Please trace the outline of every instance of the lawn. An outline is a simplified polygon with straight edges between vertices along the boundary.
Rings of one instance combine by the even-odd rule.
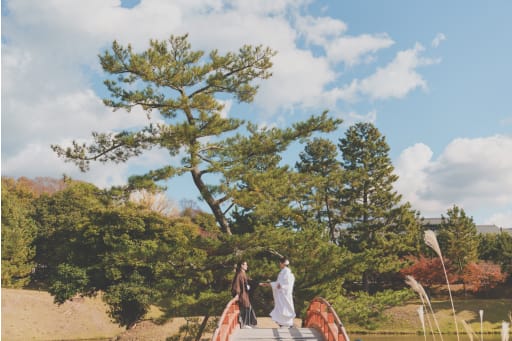
[[[509,315],[512,311],[512,299],[472,299],[455,299],[454,303],[456,314],[458,320],[464,320],[471,329],[478,334],[480,333],[480,323],[479,310],[483,310],[483,333],[487,333],[500,334],[503,321],[511,322]],[[345,324],[346,329],[353,333],[373,333],[378,334],[395,333],[399,334],[412,333],[423,333],[419,315],[417,311],[422,302],[418,300],[409,302],[405,305],[396,307],[386,310],[385,314],[386,318],[375,330],[368,330],[355,325]],[[437,301],[433,299],[432,306],[437,320],[443,334],[455,333],[455,328],[451,304],[449,300]],[[464,326],[459,321],[459,333],[466,333]],[[427,314],[435,331],[435,323],[430,314]],[[425,316],[426,329],[429,330],[427,316]],[[339,319],[343,320],[342,315]]]

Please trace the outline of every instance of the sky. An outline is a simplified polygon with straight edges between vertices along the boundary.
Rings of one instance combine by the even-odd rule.
[[[67,147],[72,140],[89,141],[92,131],[109,132],[145,125],[148,119],[141,110],[113,112],[101,102],[107,92],[102,83],[106,76],[101,69],[98,58],[115,40],[125,45],[129,43],[139,52],[147,48],[150,39],[166,40],[172,35],[188,34],[193,49],[207,51],[216,49],[223,53],[237,50],[245,44],[269,46],[278,52],[273,60],[272,77],[260,83],[259,92],[251,105],[240,105],[230,99],[225,99],[225,115],[243,117],[263,126],[285,127],[327,109],[332,116],[345,120],[342,127],[328,138],[337,141],[348,127],[357,122],[372,122],[385,137],[398,180],[394,187],[423,217],[441,217],[454,205],[461,207],[478,224],[491,224],[512,228],[512,35],[512,1],[454,0],[450,1],[378,0],[139,0],[2,0],[1,37],[1,176],[61,178],[63,174],[104,187],[125,184],[128,176],[179,161],[161,150],[152,150],[138,158],[122,164],[93,164],[89,172],[81,173],[77,167],[58,158],[50,148],[51,143]],[[199,194],[187,175],[168,182],[169,200],[195,200]]]

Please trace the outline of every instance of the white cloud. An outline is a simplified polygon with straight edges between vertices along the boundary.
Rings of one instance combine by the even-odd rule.
[[[393,60],[385,66],[377,69],[375,73],[361,80],[355,79],[347,86],[331,90],[330,96],[343,100],[353,102],[361,100],[361,96],[368,97],[375,100],[381,100],[391,98],[403,98],[410,92],[418,88],[427,89],[427,84],[423,77],[418,73],[417,68],[428,65],[439,63],[439,61],[433,59],[421,57],[421,53],[425,50],[422,45],[418,43],[411,49],[399,51]]]
[[[115,185],[120,185],[126,183],[128,164],[114,165],[104,165],[94,164],[90,171],[86,173],[80,173],[77,167],[69,163],[65,163],[51,150],[49,146],[44,146],[40,144],[30,144],[23,146],[22,150],[18,151],[15,156],[2,160],[2,175],[11,176],[22,175],[31,178],[47,176],[57,178],[65,174],[75,179],[80,180],[89,181],[100,187],[105,187]]]
[[[146,171],[154,167],[160,167],[169,163],[169,156],[167,152],[162,150],[152,150],[145,153],[139,157],[131,160],[125,163],[116,164],[110,163],[105,164],[99,163],[91,163],[90,171],[83,173],[72,163],[66,163],[61,159],[51,150],[49,146],[31,143],[24,146],[22,150],[18,151],[15,156],[2,160],[2,175],[16,177],[22,175],[31,178],[48,176],[49,177],[59,178],[64,174],[74,179],[90,182],[101,188],[126,184],[128,177],[133,174],[134,169],[138,170],[137,174],[142,174]],[[59,141],[59,143],[65,143],[70,141]]]
[[[400,51],[392,62],[383,68],[378,69],[376,73],[360,82],[359,87],[361,92],[368,95],[374,99],[398,98],[402,98],[411,91],[419,87],[423,89],[427,88],[426,82],[416,70],[417,67],[429,64],[432,61],[418,56],[424,49],[420,44],[416,44],[414,48],[404,51]]]
[[[325,92],[324,96],[328,103],[335,103],[340,100],[348,102],[355,102],[360,100],[359,94],[360,90],[360,83],[356,78],[348,85],[344,87],[335,87]]]
[[[327,44],[332,39],[341,36],[347,29],[347,25],[343,22],[339,20],[328,17],[319,17],[305,16],[303,17],[298,17],[296,25],[298,30],[304,37],[306,42],[308,43],[322,46]]]
[[[371,35],[369,34],[361,34],[363,35],[353,37],[349,36],[345,37],[341,37],[330,42],[326,47],[327,57],[332,62],[343,62],[349,66],[361,63],[363,57],[367,56],[368,53],[374,53],[381,49],[391,47],[395,42],[386,34]]]
[[[403,200],[411,203],[414,209],[420,210],[424,216],[437,216],[446,209],[445,203],[425,198],[421,195],[429,188],[428,175],[429,166],[432,162],[433,151],[428,146],[422,143],[417,143],[403,151],[395,164],[395,171],[399,178],[395,185],[395,189],[403,196]]]
[[[428,196],[439,195],[451,197],[455,200],[463,200],[473,206],[486,201],[499,205],[512,202],[512,159],[509,154],[512,149],[512,137],[500,136],[472,139],[456,139],[450,143],[430,171],[432,177],[437,180],[430,192],[424,194]]]
[[[325,87],[334,80],[335,75],[329,67],[325,59],[318,58],[314,58],[309,51],[294,50],[279,53],[274,59],[275,70],[270,81],[262,83],[255,102],[260,106],[264,108],[268,115],[272,114],[277,110],[281,108],[290,109],[296,106],[308,108],[322,103],[324,97],[323,92]],[[293,63],[289,62],[293,59]]]
[[[224,106],[220,114],[221,117],[223,118],[227,118],[231,109],[233,102],[232,100],[219,100]]]
[[[336,115],[339,117],[343,119],[343,125],[348,127],[353,125],[359,122],[366,122],[370,123],[375,124],[375,123],[377,119],[377,111],[373,110],[364,115],[355,112],[343,113]]]
[[[381,49],[390,47],[395,42],[386,34],[362,34],[358,36],[348,36],[344,35],[348,28],[346,24],[339,20],[328,17],[319,17],[305,16],[297,18],[297,29],[304,37],[307,43],[322,47],[325,51],[327,59],[334,64],[342,62],[349,66],[352,66],[360,63],[364,60],[372,60],[372,58],[368,58],[368,54],[374,53]]]
[[[238,12],[241,14],[245,14],[250,13],[250,14],[269,15],[280,15],[289,8],[298,8],[307,4],[310,0],[270,0],[248,1],[243,1],[231,0],[226,2],[231,6]]]
[[[38,58],[48,67],[57,69],[67,66],[75,67],[79,63],[97,64],[97,55],[101,49],[109,45],[112,40],[117,39],[124,43],[130,42],[134,47],[145,46],[150,38],[166,38],[171,31],[181,23],[181,10],[171,2],[163,0],[142,1],[140,5],[133,9],[121,8],[119,0],[64,1],[58,0],[40,2],[18,1],[8,1],[9,16],[3,18],[6,23],[3,29],[3,34],[9,37],[8,43],[5,47],[8,51],[11,46],[18,46],[25,50],[37,52]]]
[[[446,40],[446,36],[442,33],[438,33],[431,43],[432,47],[437,48],[440,44],[442,41]]]
[[[93,130],[105,132],[124,129],[143,125],[148,121],[143,111],[137,108],[130,113],[121,112],[112,113],[110,109],[104,106],[99,98],[90,89],[82,92],[69,92],[43,99],[35,99],[31,102],[15,97],[9,98],[3,102],[2,127],[2,145],[4,158],[16,153],[27,144],[34,143],[41,144],[41,148],[48,147],[63,138],[87,138]]]
[[[512,137],[497,135],[492,137],[469,139],[457,139],[452,141],[437,159],[432,159],[433,154],[429,147],[423,144],[417,144],[405,150],[400,156],[396,165],[396,172],[400,178],[396,184],[397,191],[403,195],[404,200],[412,202],[413,207],[421,211],[424,216],[439,216],[454,204],[463,208],[469,216],[478,216],[481,220],[491,209],[506,212],[512,207],[512,159],[509,154],[512,149]],[[482,220],[475,223],[483,223]]]
[[[188,17],[183,18],[183,23],[177,30],[183,33],[189,32],[190,40],[194,49],[201,49],[206,51],[217,49],[222,52],[231,51],[236,51],[243,45],[247,44],[268,46],[277,51],[286,51],[295,49],[294,41],[296,38],[297,34],[289,24],[284,15],[264,16],[253,13],[243,15],[231,9],[229,11],[206,13],[202,15],[192,14]]]

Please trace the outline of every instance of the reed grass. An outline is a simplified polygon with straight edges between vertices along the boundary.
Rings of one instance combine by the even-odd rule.
[[[475,334],[476,335],[473,330],[471,326],[464,320],[461,320],[462,324],[470,340],[471,341],[475,340],[474,339]]]
[[[503,321],[502,324],[501,335],[502,341],[509,341],[509,329],[510,323],[508,322]]]
[[[483,318],[484,310],[480,309],[479,311],[480,323],[480,340],[483,341]]]
[[[419,306],[417,310],[422,326],[422,328],[424,336],[425,341],[427,340],[425,324],[424,310],[424,306],[422,305],[420,306]]]
[[[428,296],[422,285],[415,280],[414,277],[408,275],[405,280],[406,284],[410,286],[419,296],[423,305],[426,306],[425,302],[427,302],[429,308],[432,315],[438,331],[441,340],[443,341],[442,334],[440,328],[433,309]],[[434,341],[435,339],[435,335],[430,319],[427,313],[427,321],[429,325]]]
[[[457,320],[453,300],[450,285],[446,269],[440,248],[434,231],[430,230],[426,230],[424,236],[424,240],[427,246],[433,249],[439,257],[441,261],[447,284],[449,295],[450,300],[452,308],[454,322],[457,336],[457,340],[460,341],[460,339]]]

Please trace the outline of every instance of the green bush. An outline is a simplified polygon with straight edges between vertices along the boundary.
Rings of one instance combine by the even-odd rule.
[[[397,291],[387,290],[371,295],[365,292],[354,292],[351,297],[339,296],[331,301],[339,317],[345,322],[356,324],[371,330],[378,327],[378,323],[382,321],[383,317],[382,313],[385,309],[402,304],[405,301],[415,296],[413,292],[408,289]]]

